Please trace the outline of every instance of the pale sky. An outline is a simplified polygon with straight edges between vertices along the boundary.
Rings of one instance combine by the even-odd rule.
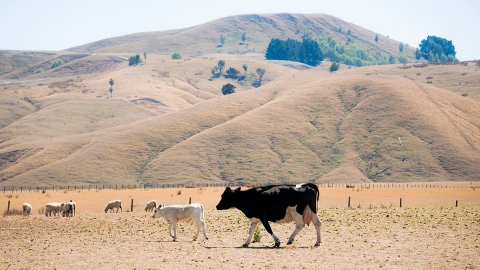
[[[417,48],[419,43],[429,35],[433,35],[451,40],[456,49],[457,57],[461,60],[480,59],[480,36],[478,28],[480,24],[480,0],[401,0],[397,1],[387,0],[278,0],[274,1],[252,0],[229,1],[225,0],[178,0],[174,1],[154,0],[16,0],[0,0],[0,50],[34,50],[39,51],[60,50],[107,38],[140,32],[159,31],[189,27],[231,15],[277,13],[301,13],[305,14],[320,13],[328,14],[404,43]]]

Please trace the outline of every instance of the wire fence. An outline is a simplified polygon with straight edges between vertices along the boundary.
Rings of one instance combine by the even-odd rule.
[[[293,185],[300,184],[302,183],[285,182],[281,183],[277,182],[257,183],[238,183],[226,182],[224,183],[208,183],[186,184],[145,184],[131,185],[107,184],[85,185],[48,186],[42,186],[30,187],[20,186],[0,187],[0,192],[7,193],[39,192],[56,191],[98,190],[142,189],[163,188],[214,188],[232,186],[253,187],[257,186],[280,185],[288,184]],[[459,185],[454,182],[449,184],[427,183],[315,183],[320,188],[361,188],[359,189],[368,188],[437,188],[474,188],[473,183],[469,186],[465,185]]]

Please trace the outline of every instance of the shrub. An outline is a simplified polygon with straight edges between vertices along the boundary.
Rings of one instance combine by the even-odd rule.
[[[335,62],[334,61],[331,65],[330,70],[330,72],[334,72],[338,70],[339,70],[340,66],[341,65]]]
[[[35,74],[38,74],[43,72],[43,69],[39,68],[37,68],[35,72]]]
[[[65,63],[64,62],[62,59],[58,59],[52,62],[51,70],[52,69],[53,69],[57,67],[61,66]]]
[[[172,54],[171,58],[174,59],[180,59],[183,57],[178,53],[176,52]]]
[[[262,236],[260,232],[258,225],[257,227],[254,234],[253,241],[252,241],[253,243],[258,242],[260,242]]]

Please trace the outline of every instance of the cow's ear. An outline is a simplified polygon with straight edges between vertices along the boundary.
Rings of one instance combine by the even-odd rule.
[[[227,186],[225,191],[228,193],[232,192],[231,191],[231,188],[228,186]]]
[[[236,191],[240,191],[241,189],[241,187],[239,187],[234,190]]]

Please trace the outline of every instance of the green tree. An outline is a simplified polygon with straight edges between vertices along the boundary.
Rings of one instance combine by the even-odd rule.
[[[222,89],[222,94],[225,95],[231,94],[235,93],[235,88],[237,87],[229,83],[228,83],[224,85],[223,84],[221,91]]]
[[[176,52],[172,54],[171,58],[174,59],[180,59],[183,57],[178,53]]]
[[[223,60],[219,60],[217,64],[219,74],[221,75],[219,76],[223,75],[223,70],[225,65],[225,61]]]
[[[340,66],[341,65],[335,62],[334,61],[331,65],[330,70],[330,72],[334,72],[338,70],[339,70]]]
[[[379,38],[377,33],[375,37],[375,42],[378,43]]]
[[[109,89],[110,94],[111,92],[111,98],[112,96],[113,90],[114,80],[111,78],[109,81],[110,88]]]
[[[37,68],[35,72],[35,74],[38,74],[43,72],[43,69],[39,68]]]
[[[134,56],[131,56],[129,59],[129,66],[134,66],[140,64],[142,61],[139,54],[138,54]]]
[[[265,73],[265,69],[263,68],[257,68],[256,71],[259,76],[259,85],[261,85],[263,78],[263,77]]]
[[[225,42],[225,38],[223,34],[221,34],[220,37],[220,42],[222,46],[223,46]]]
[[[246,76],[246,74],[248,67],[245,63],[243,66],[243,67],[245,74],[244,72],[244,76]]]
[[[397,58],[393,55],[391,54],[389,57],[389,63],[392,64],[396,64],[397,62]]]
[[[427,39],[422,40],[419,45],[421,53],[423,58],[428,60],[430,62],[439,62],[433,60],[439,60],[442,54],[446,55],[448,60],[448,55],[452,55],[455,60],[456,53],[455,47],[451,41],[444,38],[433,36],[428,36]],[[433,59],[430,59],[430,55]]]
[[[242,35],[242,43],[246,43],[245,42],[247,38],[245,30]]]
[[[342,27],[339,27],[338,30],[339,33],[342,33]]]
[[[348,36],[352,35],[351,34],[351,30],[348,30],[347,33]]]
[[[65,62],[61,59],[56,59],[58,60],[52,61],[51,69],[53,69],[57,67],[62,66],[64,63]]]
[[[404,49],[404,44],[402,43],[399,44],[399,49],[400,53],[403,53]]]
[[[403,64],[406,64],[408,62],[408,58],[406,56],[402,55],[401,54],[398,58],[398,61]]]
[[[233,78],[237,78],[237,77],[240,72],[241,71],[239,71],[232,67],[230,67],[230,68],[226,70],[227,77],[228,76]]]
[[[145,52],[143,53],[145,62],[146,65],[147,56],[147,53]]]
[[[420,60],[422,56],[421,51],[420,52],[419,48],[417,48],[415,54],[415,56],[416,60]]]

